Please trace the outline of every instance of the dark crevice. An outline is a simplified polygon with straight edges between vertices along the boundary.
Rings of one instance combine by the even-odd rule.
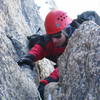
[[[17,40],[15,39],[11,36],[7,35],[7,36],[11,42],[15,50],[17,55],[20,57],[21,57],[26,54],[24,53],[26,52],[22,51],[22,47],[23,47],[21,43]]]

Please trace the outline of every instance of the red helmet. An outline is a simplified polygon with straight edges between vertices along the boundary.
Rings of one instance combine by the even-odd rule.
[[[66,25],[69,25],[72,21],[73,20],[69,17],[67,15],[65,12],[58,10],[54,10],[50,12],[49,12],[46,17],[45,22],[45,27],[47,34],[56,34],[56,33],[61,31],[62,30],[66,27],[68,26]]]

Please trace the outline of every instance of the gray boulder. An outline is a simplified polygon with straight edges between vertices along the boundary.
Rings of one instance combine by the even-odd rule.
[[[39,100],[40,98],[39,93],[37,89],[37,85],[38,87],[40,77],[39,72],[41,72],[42,71],[38,70],[38,65],[36,68],[35,66],[32,72],[29,68],[29,66],[21,66],[23,67],[18,66],[17,61],[26,54],[27,54],[28,50],[28,43],[27,36],[33,35],[34,34],[41,34],[45,33],[44,29],[43,22],[39,13],[38,7],[34,0],[0,0],[0,100]],[[47,74],[51,72],[49,70],[49,66],[48,66],[48,72],[43,74],[42,74],[45,78]],[[37,32],[40,28],[40,31],[37,33]],[[46,66],[47,66],[47,64],[42,64]],[[52,4],[51,6],[53,6]],[[50,69],[52,69],[51,67]],[[43,70],[43,67],[42,68]]]
[[[34,69],[32,72],[28,67],[30,66],[25,66],[25,68],[20,68],[20,66],[18,66],[17,62],[19,59],[21,57],[26,54],[28,50],[27,45],[28,41],[26,36],[34,34],[36,31],[37,30],[38,26],[43,27],[41,23],[43,23],[43,22],[40,18],[39,13],[38,15],[38,10],[36,10],[36,6],[34,2],[34,0],[30,1],[33,3],[30,5],[28,5],[27,0],[0,0],[0,100],[39,100],[39,95],[36,84],[34,83],[37,83],[39,79],[38,78],[38,74],[36,70]],[[32,24],[34,28],[34,31],[31,26]],[[25,15],[27,11],[27,18]],[[32,18],[35,20],[34,22],[32,19]],[[35,18],[37,18],[38,18],[37,21]],[[34,9],[32,8],[33,6],[34,8]],[[36,12],[35,14],[33,13]],[[27,8],[26,6],[27,4]],[[35,15],[33,16],[31,15]],[[34,18],[34,16],[36,17]],[[28,22],[27,20],[28,18]],[[36,25],[37,27],[35,27]],[[41,31],[42,33],[42,30]]]
[[[73,35],[70,39],[65,51],[60,57],[58,61],[59,66],[60,78],[59,82],[55,84],[56,83],[49,84],[45,89],[45,100],[100,100],[100,26],[91,21],[87,22],[85,22],[75,31]]]
[[[32,73],[30,69],[26,68],[27,69],[21,69],[17,64],[15,60],[15,56],[17,56],[15,51],[11,42],[5,35],[0,33],[0,100],[39,100],[39,96],[34,80],[30,74],[31,73]]]
[[[99,26],[93,22],[89,21],[91,22],[85,22],[82,26],[81,24],[80,28],[76,30],[76,31],[73,35],[64,53],[59,59],[59,63],[60,79],[59,83],[61,87],[61,95],[59,99],[60,100],[100,100],[100,26]]]

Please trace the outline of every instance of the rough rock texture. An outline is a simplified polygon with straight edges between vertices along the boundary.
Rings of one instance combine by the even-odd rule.
[[[19,51],[21,50],[25,52],[28,50],[26,49],[27,43],[26,36],[33,34],[36,32],[38,27],[43,27],[41,23],[42,23],[42,22],[38,14],[39,13],[36,13],[37,10],[33,0],[29,1],[33,4],[29,5],[28,4],[28,0],[0,0],[0,30],[5,33],[1,33],[4,34],[6,34],[12,41],[12,42],[16,44],[14,44],[15,48],[18,48],[18,46],[20,50]],[[18,56],[22,56],[24,55],[19,53],[17,50],[19,49],[15,50],[17,51]],[[19,44],[21,45],[16,45]],[[40,25],[42,26],[39,26]]]
[[[0,0],[0,100],[39,100],[39,98],[40,98],[37,90],[37,86],[39,79],[39,74],[36,67],[32,72],[28,67],[30,66],[22,66],[26,68],[20,68],[16,63],[20,57],[21,57],[28,52],[27,44],[28,43],[27,36],[34,34],[35,34],[39,27],[41,29],[38,34],[43,34],[44,32],[43,26],[43,22],[40,17],[38,12],[38,8],[36,4],[35,5],[34,0]]]
[[[65,51],[58,61],[60,74],[60,79],[58,84],[53,84],[53,83],[49,85],[45,88],[45,100],[100,100],[100,26],[96,25],[94,22],[90,21],[91,22],[85,22],[82,26],[81,24],[80,28],[75,31],[73,35],[70,39],[69,43]]]
[[[37,90],[37,87],[39,79],[39,71],[43,68],[43,73],[41,73],[41,78],[43,78],[47,76],[53,69],[52,67],[48,66],[51,63],[46,61],[45,65],[40,63],[39,61],[39,65],[43,65],[43,66],[47,68],[47,70],[40,66],[40,70],[36,68],[32,71],[28,68],[30,66],[22,66],[26,68],[20,68],[16,63],[20,57],[27,53],[28,50],[27,45],[28,41],[26,37],[36,33],[39,28],[41,29],[38,34],[40,34],[44,33],[43,24],[43,22],[40,17],[38,11],[38,7],[34,2],[34,0],[0,0],[0,100],[38,100],[40,99],[39,94]],[[100,100],[100,94],[99,96],[100,90],[100,27],[95,24],[96,23],[91,22],[87,22],[78,29],[70,40],[69,44],[68,45],[68,49],[66,48],[65,52],[61,57],[59,60],[60,72],[61,76],[60,77],[60,81],[61,82],[49,85],[48,84],[45,95],[46,100]],[[50,5],[50,0],[47,3],[49,2]]]
[[[49,60],[45,58],[37,62],[38,64],[38,68],[40,79],[43,79],[49,76],[50,73],[53,72],[54,68],[53,65],[55,65],[55,63],[51,61],[49,61]]]
[[[69,43],[63,55],[60,57],[59,62],[60,62],[59,64],[60,76],[61,94],[62,96],[58,99],[61,100],[100,100],[100,26],[98,26],[93,22],[86,22],[77,30],[76,31],[72,38],[71,38]]]
[[[61,88],[59,88],[59,86],[57,82],[53,82],[49,83],[45,88],[45,91],[44,96],[45,100],[58,100],[61,92]]]
[[[38,100],[39,98],[38,92],[36,86],[32,77],[29,73],[33,73],[28,69],[20,69],[14,59],[16,55],[16,53],[12,45],[11,41],[9,41],[9,40],[4,34],[0,34],[0,100]],[[26,71],[24,70],[27,70],[27,73],[25,73]]]

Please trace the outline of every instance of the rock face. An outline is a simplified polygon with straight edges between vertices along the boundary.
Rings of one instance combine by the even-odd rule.
[[[17,56],[12,44],[9,40],[4,34],[0,34],[0,100],[38,100],[39,98],[38,92],[36,86],[34,82],[34,80],[32,80],[28,73],[30,73],[30,70],[29,69],[25,69],[27,70],[27,73],[25,73],[25,70],[19,68],[15,60],[14,60],[16,55]]]
[[[70,40],[70,41],[64,53],[60,58],[59,61],[59,65],[60,77],[60,81],[59,83],[61,87],[61,91],[59,100],[100,100],[100,26],[98,26],[93,22],[85,22],[80,28],[76,30],[76,31]]]
[[[64,53],[60,57],[58,61],[59,66],[60,78],[59,82],[55,84],[53,83],[46,86],[45,91],[45,100],[83,100],[100,100],[100,26],[91,21],[90,22],[86,22],[81,25],[74,33],[72,37],[71,37]]]
[[[36,85],[34,81],[34,80],[37,76],[35,75],[37,75],[36,71],[32,72],[35,74],[33,75],[31,71],[31,70],[27,68],[25,69],[21,69],[16,63],[18,59],[26,53],[28,49],[27,46],[27,40],[26,36],[33,34],[37,29],[35,28],[36,24],[37,26],[38,27],[42,21],[39,16],[38,13],[36,13],[35,12],[36,10],[37,11],[35,7],[37,6],[32,6],[34,7],[34,11],[33,9],[32,11],[33,8],[28,5],[26,6],[26,5],[28,1],[26,0],[0,0],[0,100],[38,100],[39,98],[39,96]],[[34,1],[31,0],[31,2],[34,5]],[[38,20],[34,19],[38,16]],[[31,12],[35,11],[33,12],[35,13],[33,13]],[[34,28],[31,27],[33,26]],[[39,23],[37,24],[35,23]],[[33,19],[35,20],[32,20]]]
[[[26,68],[20,68],[16,62],[17,62],[19,58],[26,54],[28,50],[27,43],[28,43],[27,36],[29,36],[35,34],[39,28],[41,29],[38,34],[43,34],[44,32],[43,22],[39,14],[37,5],[34,2],[34,0],[0,0],[0,100],[38,100],[40,99],[39,94],[37,89],[37,85],[39,80],[39,75],[37,71],[38,70],[34,68],[34,69],[32,72],[28,67],[30,66],[23,66]]]

